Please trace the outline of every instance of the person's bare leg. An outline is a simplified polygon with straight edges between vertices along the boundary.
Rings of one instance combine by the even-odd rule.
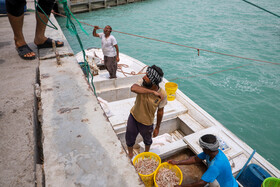
[[[149,152],[150,148],[150,145],[145,145],[145,151],[143,152]]]
[[[134,155],[133,154],[133,147],[127,147],[128,149],[128,155],[130,159],[132,159]]]
[[[14,39],[16,48],[26,45],[25,38],[24,40],[23,30],[24,14],[18,17],[12,15],[8,13],[9,22],[10,22],[14,35]],[[33,52],[31,52],[24,55],[26,57],[31,57],[35,56],[35,53]]]
[[[44,13],[38,12],[38,13],[40,17],[38,17],[37,13],[36,16],[36,28],[34,42],[37,45],[43,44],[47,39],[47,37],[45,35],[46,26],[45,24],[46,22],[47,25],[48,21],[48,17],[43,14]],[[59,41],[58,44],[62,44],[64,42]],[[45,23],[41,22],[43,21],[42,20],[45,22]]]

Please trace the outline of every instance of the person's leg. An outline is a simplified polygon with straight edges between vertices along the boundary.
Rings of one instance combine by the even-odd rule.
[[[116,74],[117,70],[117,64],[116,57],[117,56],[113,57],[112,62],[112,71],[111,69],[112,78],[117,78]]]
[[[117,65],[116,58],[117,57],[107,57],[106,67],[109,73],[111,79],[112,78],[116,78]]]
[[[128,151],[128,155],[129,159],[132,159],[134,155],[133,152],[133,146],[129,147],[127,145]]]
[[[145,152],[149,152],[151,144],[152,144],[152,137],[153,129],[153,125],[147,126],[148,125],[138,124],[139,131],[142,137],[143,137],[143,141],[145,145]]]
[[[145,145],[145,152],[149,152],[150,148],[151,145]]]
[[[34,42],[36,45],[40,45],[45,43],[46,42],[48,38],[45,35],[46,26],[45,24],[46,22],[47,25],[48,21],[48,17],[46,16],[42,13],[38,12],[39,16],[36,13],[36,28]],[[61,45],[64,43],[61,41],[57,41],[58,46],[59,45]],[[45,23],[44,24],[41,20],[42,19]]]
[[[40,45],[45,43],[46,42],[48,38],[45,35],[46,25],[48,22],[48,17],[49,17],[54,4],[54,0],[39,0],[38,4],[44,11],[47,14],[45,15],[42,10],[37,6],[38,14],[36,14],[36,28],[34,42],[36,45]],[[60,41],[56,41],[58,45],[62,45],[64,43]],[[45,16],[47,15],[49,16]]]
[[[104,56],[104,64],[107,71],[108,71],[108,66],[107,68],[108,61],[108,57],[106,56]]]
[[[26,1],[21,1],[19,0],[18,2],[14,1],[11,1],[7,0],[6,2],[6,6],[8,14],[8,18],[12,28],[14,35],[14,37],[15,45],[17,49],[20,47],[27,45],[24,38],[23,31],[24,13],[24,6],[26,5]],[[35,53],[32,51],[29,52],[23,55],[25,57],[35,57]]]
[[[127,122],[127,125],[125,137],[128,150],[128,155],[131,160],[133,157],[133,147],[135,143],[136,138],[139,132],[138,133],[137,122],[132,115],[133,114],[130,114]]]

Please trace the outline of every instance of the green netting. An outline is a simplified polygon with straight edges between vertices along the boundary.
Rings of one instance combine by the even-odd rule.
[[[67,0],[60,0],[59,3],[63,4],[63,6],[67,21],[66,23],[66,27],[70,32],[71,34],[75,35],[77,39],[82,50],[84,62],[83,69],[84,67],[86,71],[86,75],[89,83],[91,82],[92,87],[93,87],[94,93],[97,97],[96,92],[93,82],[93,76],[90,70],[90,68],[86,59],[85,54],[84,48],[82,42],[76,29],[76,27],[71,18],[71,15],[73,19],[74,18],[80,27],[83,32],[87,35],[89,34],[84,30],[84,29],[81,24],[72,13],[69,9],[67,5]],[[89,79],[89,75],[91,75],[91,81]]]

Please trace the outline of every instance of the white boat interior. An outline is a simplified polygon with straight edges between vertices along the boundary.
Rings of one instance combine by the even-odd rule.
[[[227,147],[223,151],[230,161],[233,174],[236,175],[241,170],[253,151],[253,149],[211,116],[188,97],[178,89],[176,93],[176,99],[173,101],[169,101],[167,105],[164,109],[164,114],[160,129],[159,136],[167,133],[172,137],[172,141],[155,148],[151,147],[151,151],[156,153],[163,159],[169,158],[185,150],[189,149],[195,154],[202,152],[198,142],[199,138],[205,134],[214,134],[226,143]],[[139,79],[143,77],[143,72],[145,72],[146,65],[135,59],[124,54],[120,54],[120,61],[116,79],[110,79],[107,70],[99,70],[98,75],[95,75],[93,79],[94,86],[101,105],[124,148],[126,148],[125,139],[126,124],[131,109],[134,104],[136,95],[130,91],[130,87]],[[262,167],[274,177],[280,178],[280,171],[260,155],[256,153],[250,162],[258,165]],[[102,62],[103,56],[101,49],[92,48],[85,51],[90,66],[95,66]],[[135,153],[141,152],[141,145],[142,137],[139,135],[136,140]],[[78,62],[83,62],[83,56],[81,52],[76,55]],[[164,79],[160,85],[163,89],[165,84],[168,80]]]

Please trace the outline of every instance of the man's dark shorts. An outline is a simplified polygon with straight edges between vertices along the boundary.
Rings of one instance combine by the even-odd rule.
[[[26,4],[26,0],[6,0],[6,8],[7,12],[13,16],[18,17],[22,15],[23,15],[24,11],[24,7]],[[42,13],[44,12],[48,15],[50,15],[52,9],[54,4],[55,0],[39,0],[38,3],[38,4],[41,8],[40,9],[37,5],[37,10]],[[41,10],[42,7],[43,11]]]
[[[139,133],[140,133],[143,138],[144,144],[147,145],[151,145],[152,143],[152,137],[153,129],[153,125],[147,126],[148,125],[144,125],[136,121],[132,114],[130,114],[127,122],[126,135],[125,134],[126,142],[126,143],[128,147],[132,147],[135,143],[136,138]]]

